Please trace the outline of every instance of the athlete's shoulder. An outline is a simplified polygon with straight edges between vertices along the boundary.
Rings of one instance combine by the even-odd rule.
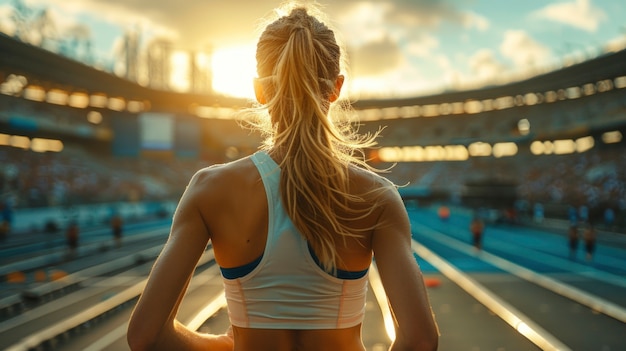
[[[230,162],[212,165],[198,170],[192,177],[188,187],[201,192],[208,192],[212,193],[230,189],[231,191],[235,188],[234,185],[242,186],[254,178],[255,172],[254,173],[255,166],[248,156]]]
[[[383,175],[374,171],[375,170],[367,169],[362,167],[352,166],[350,170],[350,174],[352,181],[362,185],[366,187],[374,188],[396,188],[395,184]]]

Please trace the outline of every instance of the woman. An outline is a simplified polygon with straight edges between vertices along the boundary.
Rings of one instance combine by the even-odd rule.
[[[330,120],[344,80],[340,72],[340,50],[332,31],[304,8],[297,7],[266,27],[259,40],[256,53],[258,78],[254,83],[259,109],[269,112],[266,146],[251,156],[201,170],[194,175],[176,210],[169,239],[154,266],[147,284],[129,322],[128,340],[132,350],[217,350],[258,351],[309,350],[364,351],[361,333],[367,287],[367,272],[374,256],[396,321],[396,338],[389,350],[433,350],[437,348],[438,334],[421,273],[411,250],[410,224],[402,202],[393,184],[372,172],[364,162],[352,154],[360,148],[374,146],[373,137],[359,138],[334,125]],[[189,330],[175,320],[175,316],[197,262],[209,241],[213,247],[217,264],[221,267],[232,328],[224,335],[208,335]]]

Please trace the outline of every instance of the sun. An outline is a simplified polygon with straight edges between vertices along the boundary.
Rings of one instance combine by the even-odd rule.
[[[246,98],[254,98],[253,80],[256,74],[255,45],[243,45],[239,46],[216,49],[212,54],[211,66],[212,70],[212,87],[215,92],[230,96]]]

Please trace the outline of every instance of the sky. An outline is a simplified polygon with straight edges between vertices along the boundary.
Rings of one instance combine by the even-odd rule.
[[[361,98],[381,98],[410,97],[435,94],[445,91],[470,89],[518,80],[599,55],[609,50],[618,50],[626,46],[626,1],[620,0],[386,0],[373,1],[319,1],[328,17],[328,22],[347,49],[349,64],[346,74],[347,94]],[[124,35],[129,32],[137,34],[140,52],[157,40],[168,41],[177,52],[212,52],[205,64],[212,69],[214,91],[240,97],[253,97],[252,80],[255,75],[254,49],[260,31],[259,22],[280,5],[281,1],[259,0],[192,0],[176,1],[152,0],[18,0],[32,10],[31,18],[45,9],[53,26],[46,27],[47,33],[65,37],[72,36],[90,43],[89,63],[118,72],[123,69],[119,59]],[[0,0],[0,31],[13,36],[18,30],[11,14],[16,0]],[[181,90],[188,86],[185,57],[179,54],[172,67],[173,85]],[[34,43],[41,43],[41,38],[34,33],[27,38]],[[81,61],[87,54],[74,53]]]

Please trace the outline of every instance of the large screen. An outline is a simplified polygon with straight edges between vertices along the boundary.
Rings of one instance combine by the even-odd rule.
[[[142,150],[172,150],[174,137],[174,117],[172,114],[148,112],[150,113],[143,113],[139,116],[140,132],[140,145]]]

